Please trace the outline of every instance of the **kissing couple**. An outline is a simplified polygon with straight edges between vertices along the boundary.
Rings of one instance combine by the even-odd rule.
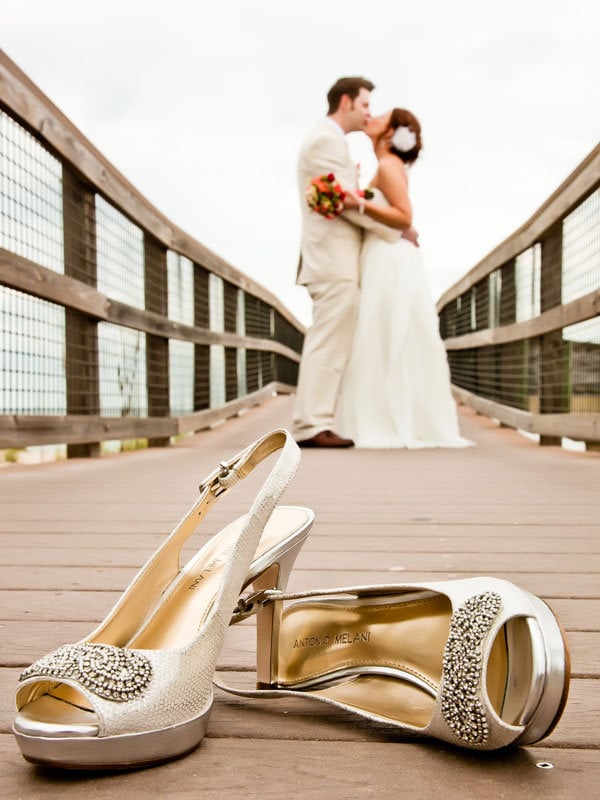
[[[420,255],[408,189],[408,169],[417,161],[422,148],[421,125],[413,113],[399,107],[375,117],[369,113],[373,83],[362,77],[340,78],[327,93],[328,113],[309,134],[301,148],[297,167],[302,213],[301,253],[297,282],[306,286],[313,303],[313,323],[305,336],[294,413],[294,435],[300,447],[335,448],[356,446],[374,448],[463,447],[473,444],[460,435],[445,349],[439,334],[437,316]],[[345,193],[340,212],[331,218],[314,212],[306,201],[307,187],[315,177],[333,174]],[[349,150],[345,134],[362,130],[371,140],[378,166],[370,184],[369,200],[358,189],[358,171]]]

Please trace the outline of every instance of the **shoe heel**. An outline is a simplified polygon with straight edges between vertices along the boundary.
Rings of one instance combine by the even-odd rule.
[[[268,688],[276,683],[276,677],[278,673],[278,649],[279,631],[282,609],[282,604],[274,601],[261,607],[257,615],[257,637],[256,641],[257,655],[256,671],[257,675],[257,688]],[[276,589],[281,592],[285,591],[294,563],[308,533],[307,529],[304,536],[297,541],[279,558],[278,562],[273,564],[252,582],[254,591],[260,591],[270,589]]]

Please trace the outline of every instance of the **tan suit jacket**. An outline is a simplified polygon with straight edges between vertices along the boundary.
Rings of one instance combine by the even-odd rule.
[[[339,218],[327,219],[309,209],[305,196],[305,191],[311,179],[321,174],[334,173],[337,180],[344,188],[357,188],[357,169],[353,162],[342,129],[337,130],[336,123],[326,118],[317,124],[305,140],[301,148],[298,163],[298,183],[302,220],[301,254],[297,282],[303,284],[326,281],[350,280],[359,283],[359,260],[363,229],[372,230],[391,243],[400,237],[400,232],[360,214],[355,210],[346,210]]]

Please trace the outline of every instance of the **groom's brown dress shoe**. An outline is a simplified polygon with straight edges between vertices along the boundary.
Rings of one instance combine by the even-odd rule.
[[[329,429],[318,433],[314,436],[308,439],[297,441],[298,446],[302,448],[347,448],[355,446],[352,439],[343,438]]]

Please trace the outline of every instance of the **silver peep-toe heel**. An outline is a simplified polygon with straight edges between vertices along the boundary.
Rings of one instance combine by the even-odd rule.
[[[326,589],[288,595],[268,589],[247,597],[238,603],[237,616],[257,615],[257,691],[245,691],[216,684],[232,694],[260,698],[288,696],[310,697],[344,709],[368,719],[472,749],[491,750],[511,745],[531,744],[547,736],[558,722],[566,704],[570,676],[569,653],[561,626],[550,608],[540,599],[506,581],[484,577],[432,583]]]
[[[31,665],[21,674],[17,698],[18,713],[12,729],[25,759],[40,765],[75,769],[130,768],[173,759],[193,750],[205,735],[212,703],[212,680],[218,655],[242,587],[250,584],[283,589],[295,558],[313,523],[313,511],[299,507],[274,507],[298,466],[300,451],[286,430],[268,433],[212,473],[200,486],[200,496],[185,517],[139,572],[102,624],[83,641],[62,647]],[[269,455],[282,451],[248,513],[212,538],[184,567],[180,567],[180,550],[216,501]]]

